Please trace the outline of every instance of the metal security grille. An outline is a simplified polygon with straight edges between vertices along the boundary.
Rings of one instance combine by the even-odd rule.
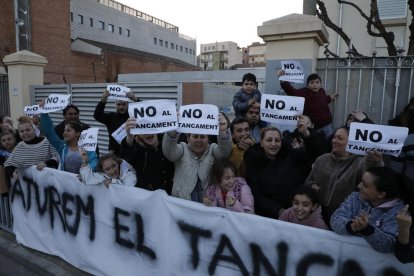
[[[0,115],[10,115],[10,105],[9,96],[8,79],[8,75],[6,74],[0,74]]]
[[[338,127],[344,124],[345,119],[348,114],[355,110],[361,110],[367,113],[372,120],[378,124],[387,124],[389,120],[396,116],[407,104],[410,98],[414,96],[413,87],[414,57],[409,56],[405,57],[401,56],[395,57],[381,57],[355,58],[350,56],[346,58],[333,58],[319,59],[317,62],[316,72],[321,76],[323,85],[328,93],[330,94],[336,91],[340,94],[332,109],[334,116],[334,126]]]
[[[71,94],[70,102],[79,108],[80,112],[80,120],[88,124],[92,127],[99,127],[100,129],[98,139],[100,153],[106,153],[108,148],[109,138],[105,125],[98,122],[92,117],[95,110],[96,104],[100,101],[102,94],[108,85],[104,83],[93,83],[91,84],[55,85],[39,85],[31,86],[31,95],[33,102],[37,102],[48,97],[51,94]],[[181,103],[182,87],[181,83],[129,83],[126,84],[136,96],[143,100],[160,99],[175,99],[179,104]],[[63,120],[63,116],[62,112],[55,112],[53,113],[49,113],[55,126]],[[113,101],[109,101],[106,106],[105,111],[108,112],[115,111],[115,104]]]

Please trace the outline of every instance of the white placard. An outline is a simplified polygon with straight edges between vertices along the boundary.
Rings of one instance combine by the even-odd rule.
[[[219,115],[218,107],[214,105],[204,104],[194,104],[192,105],[185,105],[180,107],[180,116],[178,124],[178,132],[183,133],[203,134],[210,135],[219,135],[218,115]]]
[[[408,135],[408,128],[371,124],[358,123],[352,122],[350,128],[348,142],[346,150],[351,153],[362,155],[366,155],[368,151],[375,150],[383,154],[399,156],[405,140]]]
[[[285,61],[281,61],[281,67],[285,72],[285,74],[279,77],[279,80],[284,81],[286,81],[298,83],[303,83],[304,81],[304,73],[303,68],[300,62],[299,61],[291,60],[287,60]]]
[[[178,129],[177,128],[177,123],[176,100],[150,100],[129,104],[128,110],[130,118],[136,118],[136,128],[130,130],[131,134],[151,134],[162,133]]]
[[[31,106],[25,106],[24,109],[24,114],[27,116],[31,116],[38,115],[42,113],[43,113],[43,109],[38,105],[33,105]]]
[[[272,123],[281,128],[282,129],[293,130],[297,127],[297,123],[298,119],[297,115],[301,115],[303,112],[305,98],[301,97],[287,96],[274,95],[268,94],[262,94],[261,102],[260,106],[261,120]]]
[[[71,95],[66,95],[68,94],[63,95],[59,94],[50,94],[46,100],[44,105],[42,108],[42,113],[49,113],[62,110],[69,104],[69,99]]]
[[[127,93],[131,91],[130,88],[119,85],[107,85],[107,89],[109,92],[108,100],[119,100],[124,101],[133,102],[129,97],[128,99]]]
[[[124,138],[127,137],[127,133],[125,129],[125,127],[126,123],[124,123],[116,130],[111,134],[114,139],[119,143],[117,144],[121,144]]]
[[[98,134],[99,128],[90,128],[82,131],[78,141],[78,145],[79,149],[80,149],[88,151],[95,151],[98,144]]]
[[[223,208],[207,207],[202,204],[169,196],[162,190],[152,191],[121,185],[83,185],[74,174],[47,168],[40,171],[33,166],[18,172],[20,180],[12,185],[9,191],[14,219],[13,231],[18,242],[30,248],[61,257],[72,265],[95,275],[232,275],[349,275],[356,271],[361,275],[413,275],[414,263],[402,264],[391,254],[385,254],[374,251],[363,238],[352,236],[341,236],[329,231],[266,218],[251,214],[240,214]]]

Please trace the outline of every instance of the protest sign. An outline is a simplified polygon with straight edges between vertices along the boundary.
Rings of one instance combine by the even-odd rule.
[[[281,67],[285,72],[285,74],[279,77],[279,80],[284,81],[286,81],[298,83],[303,83],[304,81],[304,73],[302,65],[297,61],[291,60],[287,60],[285,61],[281,61]]]
[[[261,116],[261,120],[275,124],[278,127],[282,129],[293,130],[297,127],[298,115],[302,115],[303,111],[305,99],[302,97],[286,96],[263,94],[261,99],[260,110]]]
[[[50,94],[46,100],[44,105],[42,108],[42,113],[49,113],[57,111],[62,110],[69,104],[69,99],[71,95],[51,94]]]
[[[27,116],[31,116],[38,115],[42,113],[42,108],[38,105],[34,105],[30,106],[25,106],[24,109],[24,114]]]
[[[352,122],[350,128],[348,142],[346,150],[351,153],[362,155],[366,155],[368,151],[375,150],[383,154],[399,156],[405,140],[408,135],[408,128],[371,124],[358,123]]]
[[[79,149],[89,151],[95,151],[98,143],[98,134],[99,128],[90,128],[82,131],[78,141],[78,145]]]
[[[218,120],[218,116],[219,114],[218,107],[214,105],[204,104],[195,104],[189,105],[181,106],[179,111],[180,115],[178,126],[178,132],[183,133],[203,134],[210,135],[219,135]]]
[[[94,275],[286,275],[410,275],[414,270],[414,264],[400,264],[392,254],[378,253],[371,248],[363,238],[352,236],[341,236],[329,231],[266,218],[251,214],[241,214],[223,208],[207,207],[199,203],[168,196],[163,190],[151,191],[120,185],[110,185],[108,189],[103,185],[83,185],[74,174],[47,168],[40,171],[34,166],[18,171],[19,180],[12,184],[10,195],[14,220],[13,230],[19,243],[39,251],[59,256],[71,264]]]
[[[133,102],[129,97],[128,99],[127,93],[130,92],[130,88],[119,85],[107,85],[107,89],[109,93],[108,100],[119,100],[124,101]]]
[[[130,118],[136,118],[136,128],[130,130],[131,134],[151,134],[162,133],[178,129],[177,128],[177,123],[176,100],[150,100],[129,104],[128,110]]]
[[[120,144],[121,144],[124,138],[127,137],[127,133],[125,129],[125,127],[126,123],[124,123],[116,130],[111,134],[114,139]]]

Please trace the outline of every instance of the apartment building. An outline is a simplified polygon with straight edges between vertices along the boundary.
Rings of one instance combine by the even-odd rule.
[[[200,44],[200,67],[204,70],[226,70],[233,66],[233,65],[242,63],[243,54],[239,46],[234,42],[228,41],[223,42],[219,42],[203,44]]]

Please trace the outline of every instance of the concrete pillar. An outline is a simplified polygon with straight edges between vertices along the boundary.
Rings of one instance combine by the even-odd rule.
[[[9,94],[10,104],[10,117],[14,120],[23,114],[24,106],[32,105],[35,104],[31,101],[30,92],[30,85],[44,84],[43,67],[48,63],[45,57],[35,54],[26,50],[24,50],[5,56],[2,61],[8,66]]]
[[[279,60],[292,59],[312,59],[312,68],[314,71],[316,59],[319,57],[319,48],[323,45],[328,42],[328,33],[323,23],[315,16],[299,14],[291,14],[286,16],[264,22],[262,26],[258,26],[258,34],[266,43],[266,59],[275,59]]]

